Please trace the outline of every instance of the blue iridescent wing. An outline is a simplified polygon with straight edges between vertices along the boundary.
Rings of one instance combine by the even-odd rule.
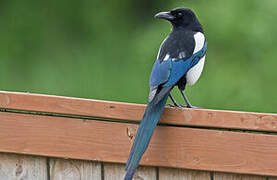
[[[160,85],[165,86],[171,86],[176,84],[181,77],[189,71],[192,67],[198,63],[201,58],[205,55],[207,46],[206,42],[205,41],[203,48],[196,53],[191,56],[187,59],[169,59],[164,61],[156,60],[155,64],[154,64],[150,78],[150,87],[156,87]]]
[[[172,61],[170,60],[165,61],[161,61],[157,59],[155,62],[154,66],[153,66],[151,74],[149,83],[150,87],[154,87],[158,86],[167,82],[170,76],[171,71],[172,67]]]
[[[156,60],[151,73],[150,80],[149,85],[150,83],[150,88],[149,101],[152,101],[156,93],[158,86],[166,87],[170,87],[175,85],[179,80],[179,79],[187,73],[192,67],[198,63],[201,58],[205,55],[207,47],[207,43],[205,41],[203,48],[193,55],[186,59],[170,59],[170,58],[164,61]]]

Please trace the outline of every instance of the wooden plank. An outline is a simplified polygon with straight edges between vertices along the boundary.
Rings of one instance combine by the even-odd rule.
[[[50,179],[53,180],[71,180],[69,179],[76,180],[91,180],[95,179],[96,180],[100,180],[101,178],[101,163],[99,162],[84,161],[78,160],[69,160],[61,159],[51,158],[49,164],[50,162]],[[81,149],[80,152],[81,154]]]
[[[0,151],[5,152],[9,152],[57,157],[103,161],[110,162],[125,163],[128,157],[135,132],[138,125],[133,124],[87,120],[71,118],[54,117],[15,113],[8,113],[0,112]],[[234,132],[202,129],[159,126],[155,131],[149,147],[141,161],[141,165],[160,166],[201,170],[217,171],[239,173],[267,175],[272,176],[277,175],[277,135],[271,135]]]
[[[0,180],[47,180],[47,171],[46,158],[42,157],[38,157],[22,155],[9,154],[5,153],[0,153]]]
[[[268,177],[268,179],[266,180],[277,180],[277,177]]]
[[[226,173],[216,173],[218,172],[214,173],[214,180],[267,180],[266,177],[261,176],[245,175],[234,174]]]
[[[115,119],[135,121],[140,121],[145,109],[145,105],[134,104],[104,101],[65,97],[44,95],[24,93],[17,93],[0,91],[0,108],[19,110],[34,111],[75,115],[79,115]],[[234,129],[243,129],[261,131],[272,131],[277,132],[277,114],[240,112],[202,109],[172,108],[167,107],[164,112],[160,122],[167,124],[181,125],[205,127],[210,127]]]
[[[104,179],[107,180],[121,180],[124,178],[125,172],[125,165],[122,164],[106,163],[104,165]],[[156,169],[153,167],[142,167],[140,166],[136,171],[134,177],[135,180],[137,179],[138,180],[142,179],[143,180],[156,180]]]
[[[166,180],[170,179],[175,180],[210,180],[211,178],[210,172],[204,171],[185,170],[184,169],[166,168],[159,168],[159,180]]]

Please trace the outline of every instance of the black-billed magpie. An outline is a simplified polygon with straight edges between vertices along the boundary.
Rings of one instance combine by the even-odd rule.
[[[155,15],[156,18],[164,19],[169,21],[172,24],[173,28],[171,32],[161,45],[157,58],[154,64],[150,78],[150,86],[149,101],[142,120],[138,129],[126,166],[126,171],[125,180],[131,180],[143,154],[147,148],[155,128],[162,113],[168,97],[170,97],[173,102],[176,106],[180,106],[175,101],[171,95],[170,92],[174,86],[178,86],[178,87],[184,98],[188,108],[192,107],[183,92],[187,84],[192,86],[198,80],[202,72],[204,65],[207,45],[202,26],[193,11],[187,8],[177,8],[167,12],[161,12]]]

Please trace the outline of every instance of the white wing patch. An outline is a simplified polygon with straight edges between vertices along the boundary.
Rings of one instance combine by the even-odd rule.
[[[169,37],[166,37],[161,44],[159,49],[158,54],[156,59],[158,59],[159,58],[161,49],[163,44],[167,39]]]
[[[169,53],[168,55],[167,53],[166,55],[163,60],[163,61],[167,61],[170,57]]]
[[[181,59],[185,58],[186,57],[186,53],[182,51],[181,53],[180,51],[178,58]]]
[[[151,88],[150,90],[149,97],[148,101],[149,99],[149,102],[151,102],[156,94],[157,90],[157,87],[152,88],[154,89]]]
[[[187,73],[186,76],[186,80],[188,85],[192,85],[196,83],[200,76],[203,70],[204,65],[205,61],[205,56],[203,56],[196,65],[191,68]]]
[[[204,47],[205,38],[203,34],[204,33],[199,32],[195,34],[194,37],[195,42],[195,46],[193,54],[197,52],[202,49],[203,45]]]

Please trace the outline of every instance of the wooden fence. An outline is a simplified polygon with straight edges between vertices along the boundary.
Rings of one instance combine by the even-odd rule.
[[[103,101],[25,93],[1,92],[0,91],[0,180],[57,180],[89,180],[93,179],[118,180],[122,179],[124,174],[124,164],[127,159],[140,120],[145,109],[145,105]],[[167,107],[164,112],[160,122],[155,131],[148,149],[142,159],[141,166],[136,173],[134,179],[165,180],[170,179],[222,180],[226,179],[235,180],[277,180],[277,114],[254,113],[200,109],[172,108]]]

